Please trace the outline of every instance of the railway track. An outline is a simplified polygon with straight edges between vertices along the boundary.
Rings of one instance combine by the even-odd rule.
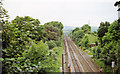
[[[63,70],[64,68],[63,72],[83,72],[81,73],[90,72],[100,72],[99,68],[94,62],[91,58],[92,57],[88,57],[90,56],[85,53],[75,45],[75,44],[70,38],[65,35],[64,36],[64,48],[63,61],[64,59],[63,64]]]

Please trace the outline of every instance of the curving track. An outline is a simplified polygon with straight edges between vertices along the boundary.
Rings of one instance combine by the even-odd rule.
[[[85,53],[80,49],[79,49],[73,41],[68,37],[66,36],[68,35],[64,35],[64,48],[63,61],[64,59],[63,64],[63,70],[64,68],[63,72],[100,72],[99,68],[94,62],[91,58],[90,56]]]

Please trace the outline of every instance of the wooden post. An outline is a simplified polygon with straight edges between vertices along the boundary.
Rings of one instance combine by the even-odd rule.
[[[62,55],[62,70],[63,74],[64,74],[64,62],[63,53]]]
[[[68,64],[68,70],[69,74],[71,74],[70,64]]]

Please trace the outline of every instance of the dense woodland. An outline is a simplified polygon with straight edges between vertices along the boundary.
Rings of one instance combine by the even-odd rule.
[[[1,57],[2,65],[2,69],[3,73],[18,72],[57,72],[61,71],[59,69],[62,65],[62,45],[63,33],[62,28],[63,30],[63,24],[60,22],[56,21],[48,22],[43,25],[41,25],[39,20],[31,17],[27,16],[22,17],[16,16],[16,18],[11,21],[8,21],[9,17],[10,17],[7,13],[7,12],[3,7],[1,11],[3,14],[1,15],[2,19],[1,21],[2,29],[2,59]]]
[[[79,47],[83,50],[87,52],[88,52],[89,56],[90,54],[94,60],[99,66],[103,71],[104,72],[112,72],[112,66],[111,68],[112,62],[113,60],[115,63],[115,72],[117,73],[119,72],[120,74],[120,22],[119,24],[118,20],[115,20],[114,22],[110,24],[110,23],[106,21],[107,22],[101,22],[99,27],[97,31],[91,32],[91,27],[87,24],[83,26],[80,28],[78,27],[73,30],[72,31],[69,35],[74,41],[77,45]],[[94,43],[97,45],[92,48],[90,48],[90,44],[92,43]]]

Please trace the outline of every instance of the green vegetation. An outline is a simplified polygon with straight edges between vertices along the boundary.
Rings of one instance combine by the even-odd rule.
[[[114,22],[110,24],[110,23],[106,21],[105,23],[103,22],[101,22],[99,27],[97,31],[98,32],[90,32],[91,29],[89,25],[85,25],[80,28],[82,29],[78,28],[78,27],[73,30],[69,35],[75,42],[76,44],[86,52],[89,54],[87,55],[91,55],[94,60],[104,72],[112,72],[111,64],[113,60],[115,63],[115,71],[116,73],[120,73],[120,56],[119,58],[120,54],[119,55],[120,51],[120,22],[119,24],[118,20],[114,21]],[[90,43],[94,43],[97,45],[92,48],[90,48]]]
[[[95,58],[98,59],[103,62],[104,62],[104,67],[103,67],[105,72],[110,72],[112,70],[111,67],[111,62],[114,61],[115,61],[116,65],[115,66],[116,73],[119,73],[120,72],[119,68],[120,68],[119,62],[120,64],[120,57],[118,57],[120,54],[119,55],[120,51],[120,22],[119,24],[118,20],[115,21],[111,24],[110,25],[105,32],[105,34],[101,37],[99,37],[99,32],[102,26],[99,27],[98,31],[97,35],[98,33],[99,40],[100,42],[99,47],[97,47],[99,50],[99,52],[94,55],[99,55],[99,56]],[[100,25],[102,25],[101,23]],[[107,23],[106,25],[108,25]]]
[[[81,28],[84,32],[85,33],[90,33],[91,31],[91,26],[90,26],[87,24],[83,25]]]
[[[63,30],[63,25],[61,22],[55,21],[50,22],[43,24],[45,25],[40,25],[40,21],[38,19],[34,19],[31,17],[27,16],[21,17],[17,16],[15,19],[9,22],[3,19],[2,18],[3,22],[0,24],[3,25],[2,40],[2,59],[1,57],[2,65],[2,69],[3,73],[15,72],[19,73],[17,72],[57,72],[61,71],[59,69],[62,65],[62,53],[63,53],[62,49],[63,33],[62,28]],[[3,16],[3,18],[7,16],[7,11],[6,12],[4,8],[4,10],[1,10],[5,13]],[[4,16],[5,14],[6,16]]]
[[[97,37],[95,35],[91,34],[86,34],[86,36],[88,36],[89,43],[95,43],[97,41]]]
[[[69,36],[73,39],[76,44],[77,45],[81,48],[84,49],[88,49],[89,47],[90,42],[95,42],[94,41],[96,40],[94,40],[91,38],[93,37],[97,40],[98,39],[94,36],[94,32],[93,34],[89,31],[91,31],[91,27],[87,24],[86,24],[81,27],[82,28],[77,27],[73,30],[71,31],[73,32],[69,33]],[[91,39],[93,40],[91,41]]]
[[[7,73],[14,72],[18,73],[21,72],[59,72],[59,69],[62,65],[62,57],[63,49],[62,51],[63,41],[63,25],[61,22],[55,21],[48,22],[43,25],[42,25],[38,19],[35,19],[31,17],[27,16],[22,17],[16,16],[16,18],[11,21],[8,21],[9,18],[8,11],[7,11],[1,6],[0,14],[1,13],[0,18],[1,16],[0,22],[1,20],[0,27],[0,36],[2,35],[2,39],[0,38],[0,42],[2,42],[2,58],[0,58],[0,63],[2,60],[2,69],[3,73]],[[105,22],[101,22],[97,32],[91,32],[91,26],[90,26],[87,24],[84,25],[80,28],[78,27],[72,30],[69,34],[69,35],[74,41],[78,47],[79,47],[90,55],[91,55],[94,60],[98,65],[104,72],[112,72],[111,63],[113,60],[115,63],[115,72],[116,74],[120,74],[120,19],[117,20],[116,19],[113,23]],[[92,48],[90,48],[90,44],[92,43],[94,43],[97,45]],[[120,2],[116,2],[115,5],[117,7]],[[0,6],[1,4],[2,6],[2,2],[0,2]]]

